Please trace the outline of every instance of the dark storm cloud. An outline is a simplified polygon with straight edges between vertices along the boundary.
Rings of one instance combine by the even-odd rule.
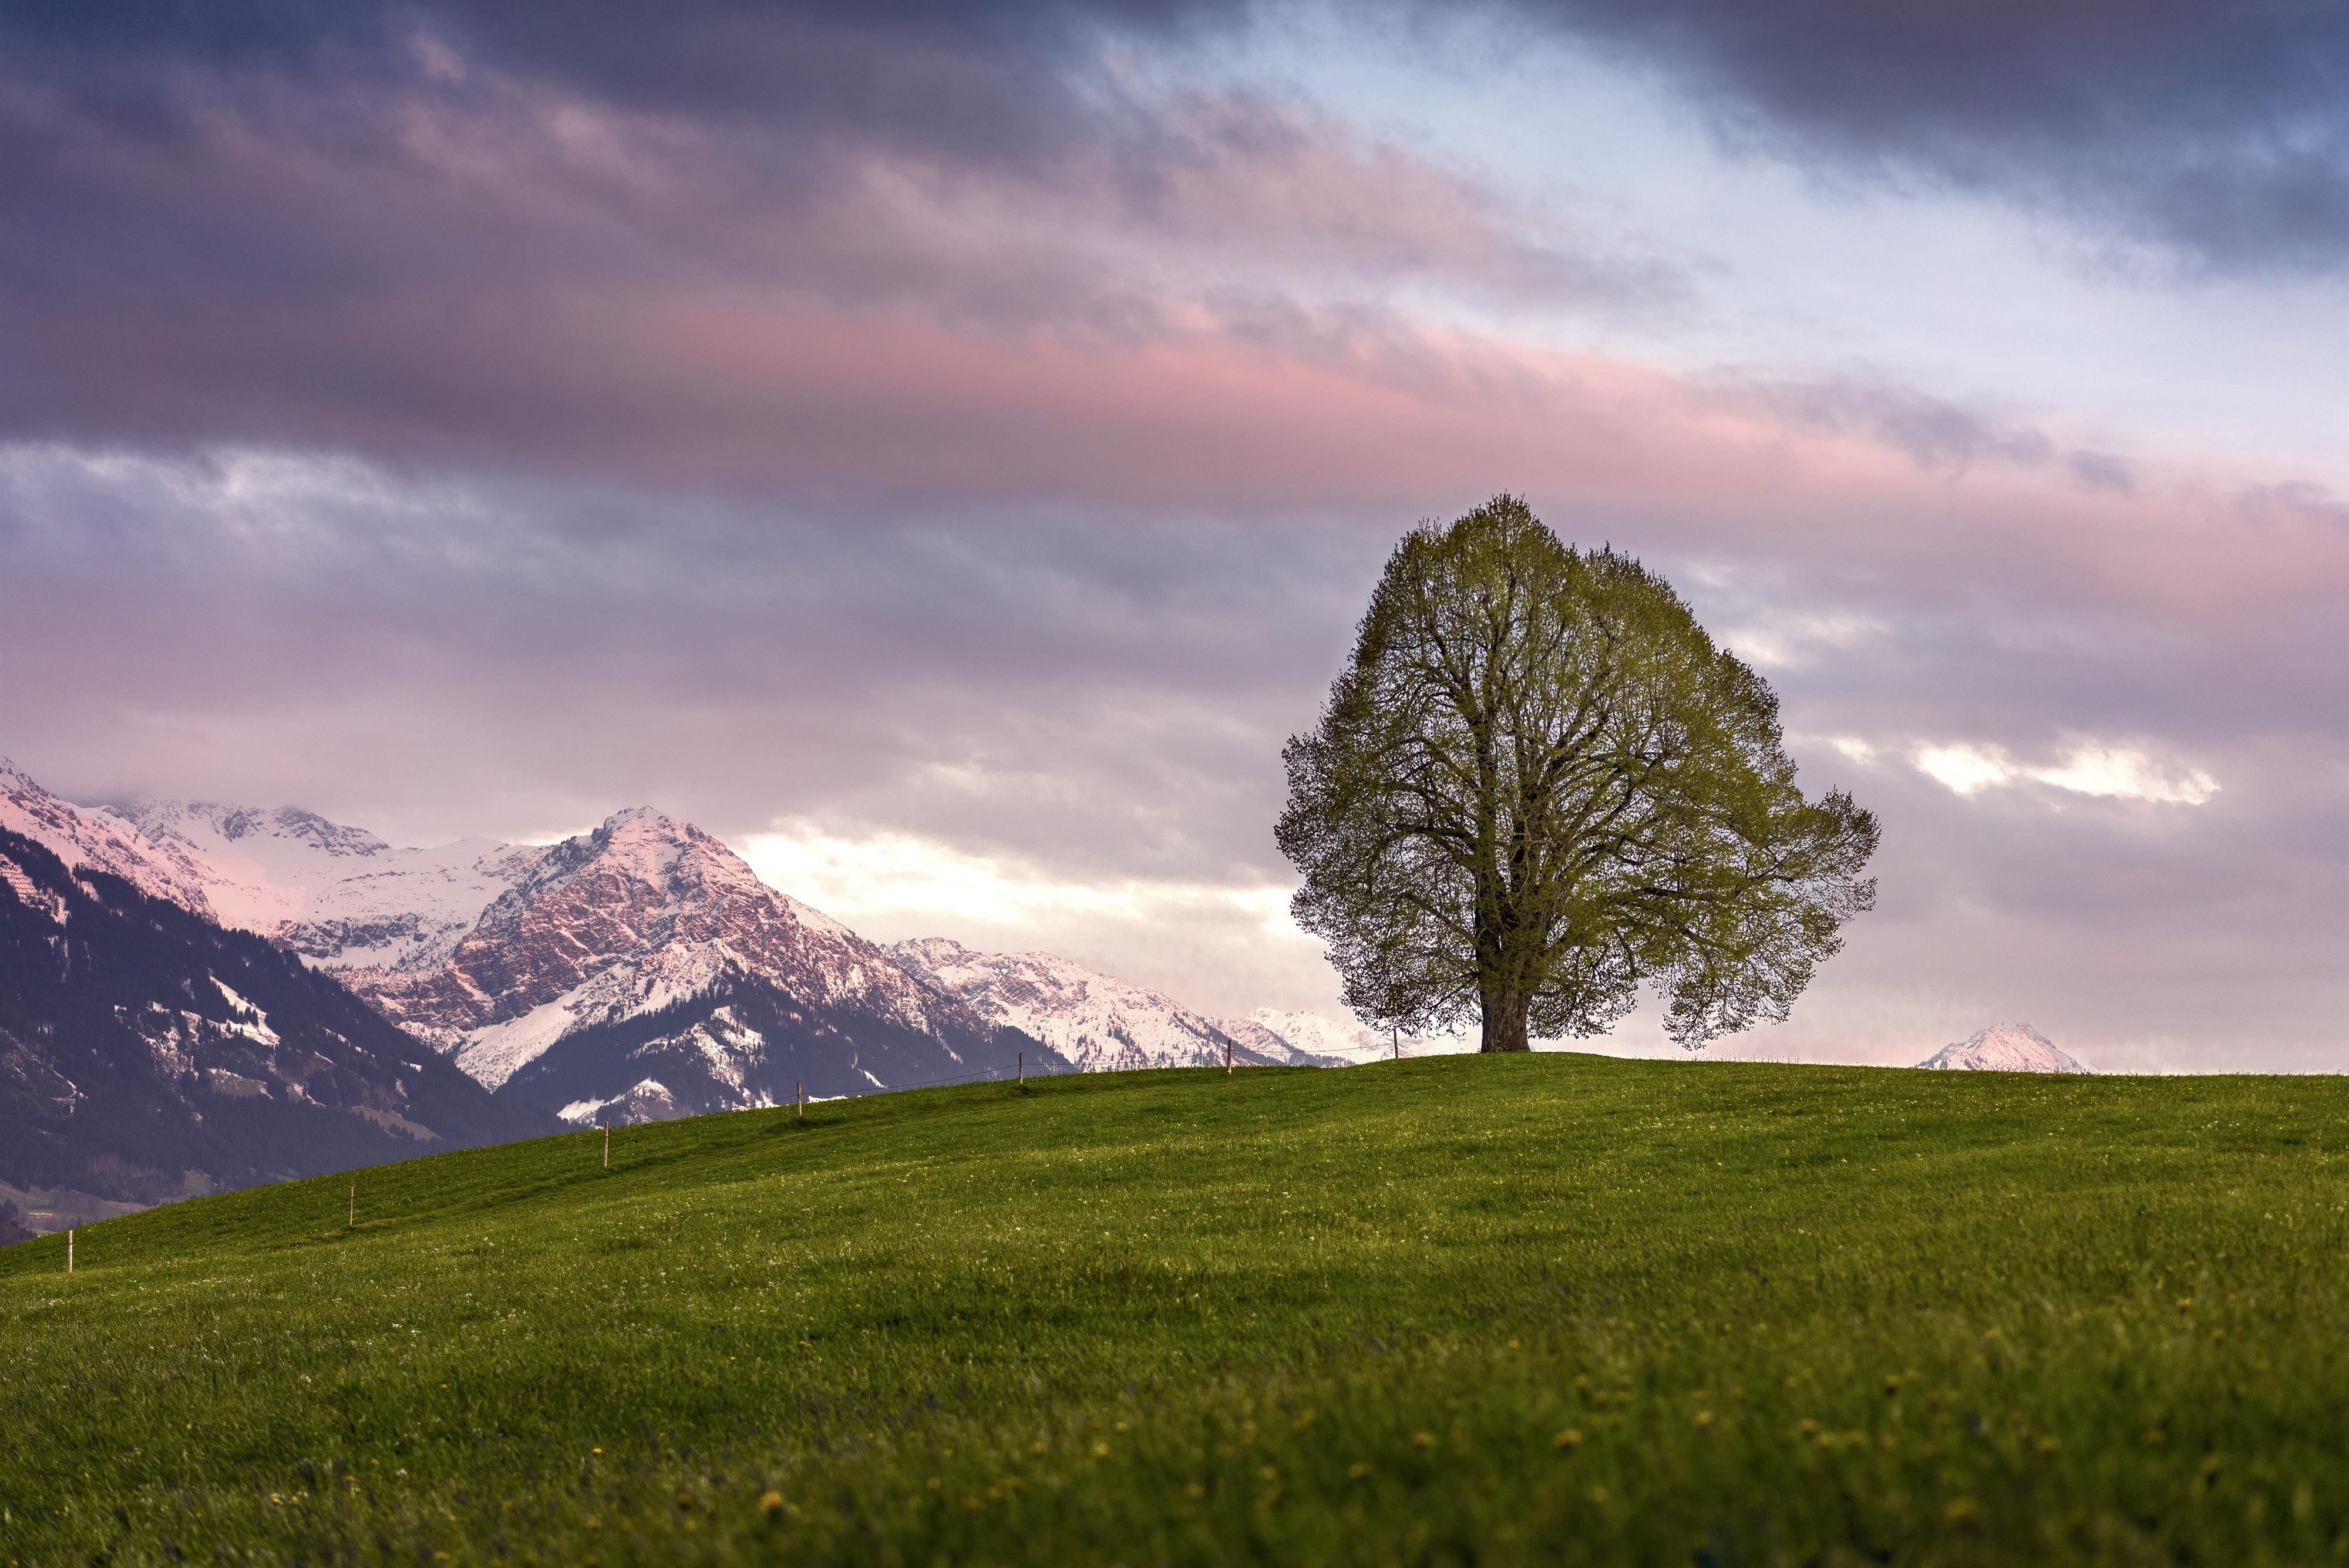
[[[1230,6],[664,7],[419,6],[18,7],[0,18],[0,438],[295,443],[424,462],[592,462],[605,474],[740,473],[697,430],[739,428],[750,403],[712,418],[709,387],[740,385],[743,365],[712,365],[712,340],[761,337],[787,363],[792,317],[907,313],[955,332],[1130,342],[1166,337],[1185,306],[1206,298],[1249,324],[1302,312],[1289,290],[1368,293],[1429,279],[1473,296],[1634,310],[1678,296],[1669,265],[1541,223],[1466,174],[1369,139],[1319,111],[1238,91],[1125,88],[1104,61],[1112,47],[1170,43],[1229,22]],[[762,426],[826,418],[787,395],[749,412]]]
[[[194,77],[260,92],[272,81],[448,81],[454,67],[476,66],[561,87],[593,99],[695,119],[741,118],[813,130],[851,129],[963,156],[1033,157],[1066,140],[1082,120],[1063,69],[1109,33],[1140,42],[1168,39],[1240,10],[1219,0],[1087,0],[1081,4],[754,4],[717,0],[649,7],[611,0],[282,4],[246,0],[208,5],[181,0],[133,0],[121,5],[13,5],[0,20],[0,36],[23,78],[62,84],[76,96],[159,138],[187,130],[197,100],[176,91]]]
[[[1856,173],[1919,176],[2031,201],[2095,231],[2225,272],[2339,271],[2349,262],[2349,9],[2329,0],[2260,0],[2219,5],[2200,0],[2141,0],[2135,4],[1868,4],[1851,0],[1508,0],[1503,8],[1531,24],[1600,42],[1666,68],[1726,131]]]

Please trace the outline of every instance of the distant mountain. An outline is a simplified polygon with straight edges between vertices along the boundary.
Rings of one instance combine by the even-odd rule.
[[[737,855],[702,830],[641,807],[615,815],[595,832],[551,846],[487,908],[439,968],[347,970],[345,979],[393,1020],[453,1054],[468,1074],[503,1094],[585,1122],[605,1114],[681,1115],[784,1102],[802,1083],[812,1095],[841,1095],[1009,1071],[1023,1050],[1041,1067],[1051,1061],[1044,1047],[925,982],[842,924],[765,886]]]
[[[1269,1033],[1251,1032],[1245,1039],[1158,992],[1103,974],[1048,953],[996,954],[974,950],[943,937],[902,940],[887,949],[891,956],[995,1023],[1019,1030],[1049,1045],[1082,1071],[1225,1065],[1227,1046],[1237,1064],[1331,1064]]]
[[[471,840],[430,849],[395,849],[373,835],[301,810],[145,800],[108,814],[141,844],[177,855],[223,920],[259,931],[330,971],[491,1088],[579,1120],[649,1118],[777,1103],[799,1090],[829,1096],[1013,1069],[1023,1048],[1043,1066],[1047,1052],[1014,1038],[997,1050],[999,1030],[926,985],[839,923],[765,887],[732,852],[701,830],[643,809],[619,813],[595,833],[545,847]]]
[[[1243,1040],[1266,1036],[1288,1049],[1337,1064],[1352,1064],[1388,1059],[1396,1054],[1396,1043],[1390,1035],[1370,1029],[1351,1020],[1340,1021],[1308,1012],[1258,1008],[1246,1020],[1223,1020],[1223,1027]],[[1401,1042],[1402,1054],[1413,1054],[1423,1044],[1409,1037]]]
[[[535,868],[546,851],[474,838],[432,848],[393,848],[373,835],[294,807],[268,810],[209,804],[148,800],[103,812],[189,868],[221,923],[267,934],[323,969],[428,970],[442,965],[486,906]]]
[[[119,877],[147,896],[161,898],[209,919],[215,915],[204,889],[204,869],[199,860],[181,847],[160,846],[144,837],[136,825],[78,808],[51,794],[0,756],[0,828],[41,845],[70,868],[86,865]]]
[[[765,886],[730,849],[701,830],[643,808],[618,813],[594,833],[545,847],[471,840],[430,849],[403,849],[305,810],[156,800],[79,813],[43,793],[36,800],[49,832],[71,846],[93,846],[188,906],[265,936],[340,979],[385,1014],[503,1096],[581,1122],[661,1117],[784,1102],[799,1088],[827,1096],[1011,1072],[1024,1052],[1033,1071],[1223,1064],[1335,1065],[1387,1053],[1387,1043],[1348,1023],[1267,1010],[1249,1020],[1220,1023],[1158,993],[1046,954],[983,955],[938,938],[879,949],[832,919]]]
[[[1948,1045],[1918,1066],[1933,1070],[2085,1074],[2094,1071],[2059,1048],[2028,1024],[2000,1024],[1980,1031],[1963,1043]]]
[[[150,896],[135,879],[87,862],[71,868],[43,842],[0,828],[0,1179],[18,1188],[69,1187],[109,1199],[141,1202],[378,1163],[427,1151],[523,1137],[553,1127],[552,1119],[497,1100],[447,1061],[392,1025],[336,981],[251,933],[225,930],[175,900]],[[100,845],[151,881],[155,861],[141,846]],[[80,827],[50,825],[78,849]]]

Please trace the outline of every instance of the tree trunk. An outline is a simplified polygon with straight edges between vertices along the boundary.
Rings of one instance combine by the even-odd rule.
[[[1486,1053],[1529,1052],[1528,1023],[1530,995],[1520,991],[1486,992],[1483,999],[1481,1051]]]

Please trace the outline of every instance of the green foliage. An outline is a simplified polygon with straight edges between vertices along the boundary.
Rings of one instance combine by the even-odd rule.
[[[2340,1079],[2116,1080],[1631,1063],[1546,1054],[1312,1071],[1115,1075],[877,1098],[619,1130],[609,1175],[588,1133],[360,1172],[357,1231],[344,1231],[344,1177],[200,1199],[87,1228],[69,1279],[59,1237],[0,1251],[0,1563],[540,1562],[2085,1563],[2318,1562],[2349,1552],[2343,1173],[2349,1089]]]
[[[1669,998],[1668,1032],[1685,1047],[1785,1014],[1819,961],[1839,949],[1842,922],[1872,904],[1874,884],[1859,876],[1878,842],[1875,820],[1841,792],[1806,802],[1782,746],[1775,697],[1763,680],[1709,638],[1664,580],[1626,556],[1568,548],[1520,501],[1505,495],[1447,527],[1421,526],[1393,552],[1317,730],[1286,748],[1290,795],[1276,836],[1305,880],[1291,907],[1301,926],[1328,941],[1350,1005],[1360,1016],[1417,1032],[1482,1017],[1485,1050],[1526,1050],[1532,1037],[1601,1033],[1651,981]]]

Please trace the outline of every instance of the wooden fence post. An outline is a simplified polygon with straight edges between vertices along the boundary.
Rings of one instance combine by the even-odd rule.
[[[1020,1086],[1024,1088],[1025,1076],[1024,1072],[1024,1051],[1019,1054],[1019,1080]]]
[[[356,1188],[354,1182],[348,1189],[347,1213],[347,1231],[355,1229],[355,1200]]]
[[[67,1274],[74,1273],[74,1253],[75,1235],[73,1228],[69,1227],[67,1233],[68,1246]]]
[[[795,1081],[795,1098],[796,1107],[795,1119],[803,1122],[805,1099],[803,1080]]]
[[[1227,1036],[1226,1041],[1226,1070],[1227,1075],[1231,1075],[1233,1068],[1233,1044]]]
[[[603,1168],[608,1170],[610,1167],[610,1127],[607,1123],[603,1129]]]

